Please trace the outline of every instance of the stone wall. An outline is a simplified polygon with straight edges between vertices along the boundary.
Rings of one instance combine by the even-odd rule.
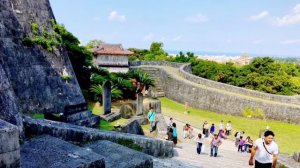
[[[190,64],[186,64],[181,66],[180,67],[179,72],[181,76],[190,81],[192,81],[196,83],[214,88],[220,89],[235,93],[243,94],[249,96],[276,101],[284,103],[287,103],[300,105],[300,95],[292,96],[276,95],[272,94],[264,93],[252,90],[239,87],[227,84],[214,81],[203,78],[197,76],[192,74],[192,68]]]
[[[262,110],[267,118],[287,122],[300,123],[300,106],[298,105],[284,103],[266,100],[262,98],[258,98],[232,92],[225,91],[211,87],[210,85],[206,86],[202,86],[192,82],[178,79],[173,76],[169,74],[161,67],[154,67],[159,69],[160,73],[161,80],[163,83],[165,93],[167,97],[181,103],[187,102],[192,107],[213,111],[226,114],[238,115],[242,115],[246,107],[250,107],[253,111],[258,108]],[[144,65],[152,65],[150,63]],[[154,65],[158,65],[156,62]]]
[[[52,121],[46,120],[42,120],[32,119],[29,117],[23,116],[24,121],[25,133],[35,134],[38,135],[42,134],[46,134],[63,139],[67,141],[71,141],[81,143],[86,143],[91,141],[102,140],[107,140],[115,142],[119,139],[130,139],[134,141],[134,143],[139,144],[143,148],[143,152],[156,157],[173,157],[173,142],[160,140],[138,135],[117,132],[111,131],[106,131],[95,129],[77,126],[70,124]]]
[[[10,84],[12,89],[11,95],[15,95],[15,99],[20,112],[29,113],[42,113],[63,112],[64,106],[82,103],[85,101],[82,94],[67,54],[63,48],[58,48],[52,53],[47,51],[36,45],[32,47],[23,46],[23,37],[31,33],[31,23],[38,23],[41,27],[46,26],[52,31],[50,20],[54,18],[50,5],[49,0],[1,0],[0,5],[0,67],[3,68],[4,73]],[[73,78],[67,83],[61,78],[64,67],[67,71]],[[2,107],[6,105],[1,105],[0,110]]]
[[[20,166],[20,153],[19,136],[19,132],[17,127],[2,120],[0,120],[0,167],[3,168],[19,168]]]

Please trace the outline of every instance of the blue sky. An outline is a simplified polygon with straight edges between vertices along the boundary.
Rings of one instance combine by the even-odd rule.
[[[147,1],[135,0],[50,0],[55,16],[58,22],[64,24],[69,31],[79,38],[82,44],[86,44],[89,40],[96,39],[100,39],[108,43],[122,43],[124,47],[148,48],[153,41],[163,42],[165,50],[202,51],[207,51],[223,53],[244,53],[260,55],[281,56],[295,56],[300,57],[300,1],[292,0],[242,0],[220,0],[216,1],[208,0],[149,0]]]

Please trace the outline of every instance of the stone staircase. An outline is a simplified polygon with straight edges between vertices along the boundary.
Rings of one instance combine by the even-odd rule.
[[[90,143],[82,147],[80,147],[60,139],[48,135],[44,135],[33,138],[29,141],[25,142],[21,147],[21,168],[54,168],[58,167],[63,168],[105,168],[103,167],[110,168],[153,168],[153,161],[152,157],[148,155],[111,142],[110,141],[102,140]]]
[[[166,96],[165,95],[165,94],[162,83],[160,76],[160,73],[158,69],[154,68],[145,68],[141,69],[141,70],[149,75],[151,79],[153,79],[155,82],[155,87],[152,87],[148,90],[150,90],[150,94],[151,96],[157,98]]]

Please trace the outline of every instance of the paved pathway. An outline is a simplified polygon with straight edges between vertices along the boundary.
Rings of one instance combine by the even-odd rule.
[[[177,120],[173,120],[177,123],[178,136],[179,142],[174,149],[175,149],[175,157],[171,158],[173,159],[187,163],[188,163],[196,167],[211,168],[242,168],[247,167],[251,168],[251,166],[248,166],[248,161],[250,154],[248,153],[237,153],[237,149],[234,145],[234,141],[230,140],[222,140],[222,144],[219,149],[219,157],[210,157],[209,151],[210,153],[209,143],[212,138],[205,138],[205,150],[203,154],[198,155],[196,152],[196,144],[194,139],[183,139],[183,133],[182,129],[185,123],[183,123]],[[194,135],[199,134],[200,130],[194,127]],[[170,118],[165,116],[167,123]]]

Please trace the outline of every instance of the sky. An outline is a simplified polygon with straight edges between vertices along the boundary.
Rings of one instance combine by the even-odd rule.
[[[300,57],[300,0],[242,0],[149,0],[145,1],[137,0],[50,0],[51,5],[57,21],[62,24],[79,39],[83,45],[93,39],[98,39],[108,43],[120,43],[126,48],[132,47],[143,49],[148,49],[152,42],[163,42],[165,50],[188,51],[200,51],[222,53],[247,53],[251,56],[252,54],[264,56],[289,56]]]

